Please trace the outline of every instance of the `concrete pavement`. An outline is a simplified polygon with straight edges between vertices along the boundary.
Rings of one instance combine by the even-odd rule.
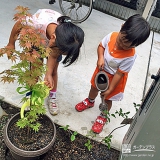
[[[74,109],[74,106],[88,96],[88,94],[90,87],[90,79],[94,70],[96,66],[97,56],[97,47],[102,38],[107,34],[113,31],[119,31],[121,26],[124,21],[100,12],[95,10],[93,10],[89,18],[84,22],[78,25],[84,30],[85,34],[85,40],[83,45],[81,49],[81,54],[79,59],[76,63],[71,66],[66,68],[60,63],[58,71],[59,73],[58,89],[57,94],[58,103],[60,108],[60,114],[56,116],[51,116],[47,110],[47,114],[52,118],[54,122],[64,126],[69,125],[71,130],[77,131],[81,134],[86,135],[88,129],[90,130],[93,122],[100,112],[99,109],[99,104],[102,102],[99,95],[96,100],[95,107],[87,110],[83,112],[79,113]],[[156,74],[159,68],[160,52],[159,53],[160,45],[160,35],[154,32],[153,48],[150,56],[151,45],[153,34],[153,32],[151,32],[150,36],[146,42],[141,45],[137,47],[137,58],[135,63],[129,75],[123,100],[119,102],[113,102],[113,106],[110,112],[113,113],[121,108],[126,112],[130,111],[129,117],[132,117],[135,113],[135,109],[133,106],[133,102],[137,103],[141,103],[144,87],[145,82],[146,84],[146,91],[147,91],[152,81],[149,77],[153,74]],[[40,8],[49,8],[61,12],[58,4],[58,0],[54,5],[49,5],[47,0],[35,1],[37,0],[18,0],[14,1],[10,0],[0,0],[0,48],[4,47],[7,43],[14,22],[12,19],[15,12],[14,10],[16,6],[21,5],[30,8],[30,12],[33,13]],[[4,97],[5,101],[10,103],[19,107],[21,106],[20,101],[21,96],[19,96],[16,92],[17,83],[11,84],[4,84],[0,81],[0,96]],[[105,126],[103,132],[96,136],[95,139],[99,141],[104,137],[108,135],[114,128],[121,126],[120,122],[124,121],[122,117],[118,117],[116,118],[111,118],[111,122]],[[113,132],[112,145],[116,149],[120,150],[123,138],[129,127],[129,125],[118,129]],[[7,59],[5,56],[0,59],[0,72],[10,67],[11,63]],[[146,82],[146,75],[148,66],[149,66],[149,70]]]

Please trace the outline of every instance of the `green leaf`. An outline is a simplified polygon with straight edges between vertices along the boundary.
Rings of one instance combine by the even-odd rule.
[[[86,140],[88,141],[85,143],[85,145],[88,149],[90,151],[91,150],[93,146],[91,144],[90,140]]]
[[[71,141],[74,141],[75,139],[75,135],[72,134],[71,137]]]
[[[22,118],[24,119],[19,119],[16,124],[17,126],[21,128],[25,128],[28,124],[29,123],[27,119],[28,118]]]
[[[116,118],[115,114],[112,114],[110,115]]]
[[[64,126],[58,127],[64,129],[66,131],[69,127],[69,125]]]
[[[39,131],[39,127],[42,125],[39,123],[37,123],[37,124],[33,126],[33,130],[36,132],[38,132]]]
[[[108,149],[112,148],[111,147],[110,143],[107,143]]]
[[[137,103],[133,102],[133,105],[136,106],[136,104]]]
[[[76,136],[78,133],[77,131],[73,131],[75,132],[72,134]]]
[[[126,113],[126,114],[130,114],[130,111],[129,111],[127,112]]]

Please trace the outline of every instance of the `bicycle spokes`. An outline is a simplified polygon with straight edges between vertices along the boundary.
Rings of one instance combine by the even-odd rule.
[[[78,23],[82,22],[88,18],[92,10],[92,0],[59,0],[59,3],[61,10],[63,14],[69,16],[72,20],[73,22]]]

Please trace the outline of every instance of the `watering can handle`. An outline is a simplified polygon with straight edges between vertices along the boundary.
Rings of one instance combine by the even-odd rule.
[[[99,71],[103,71],[103,70],[102,66],[99,70]]]

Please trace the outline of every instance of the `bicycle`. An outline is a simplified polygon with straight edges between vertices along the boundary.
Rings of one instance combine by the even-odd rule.
[[[85,21],[90,15],[92,11],[93,5],[94,0],[59,0],[59,4],[61,11],[63,14],[64,15],[69,16],[71,19],[73,23],[81,23]],[[50,4],[54,4],[55,2],[55,0],[50,0],[49,3]]]

